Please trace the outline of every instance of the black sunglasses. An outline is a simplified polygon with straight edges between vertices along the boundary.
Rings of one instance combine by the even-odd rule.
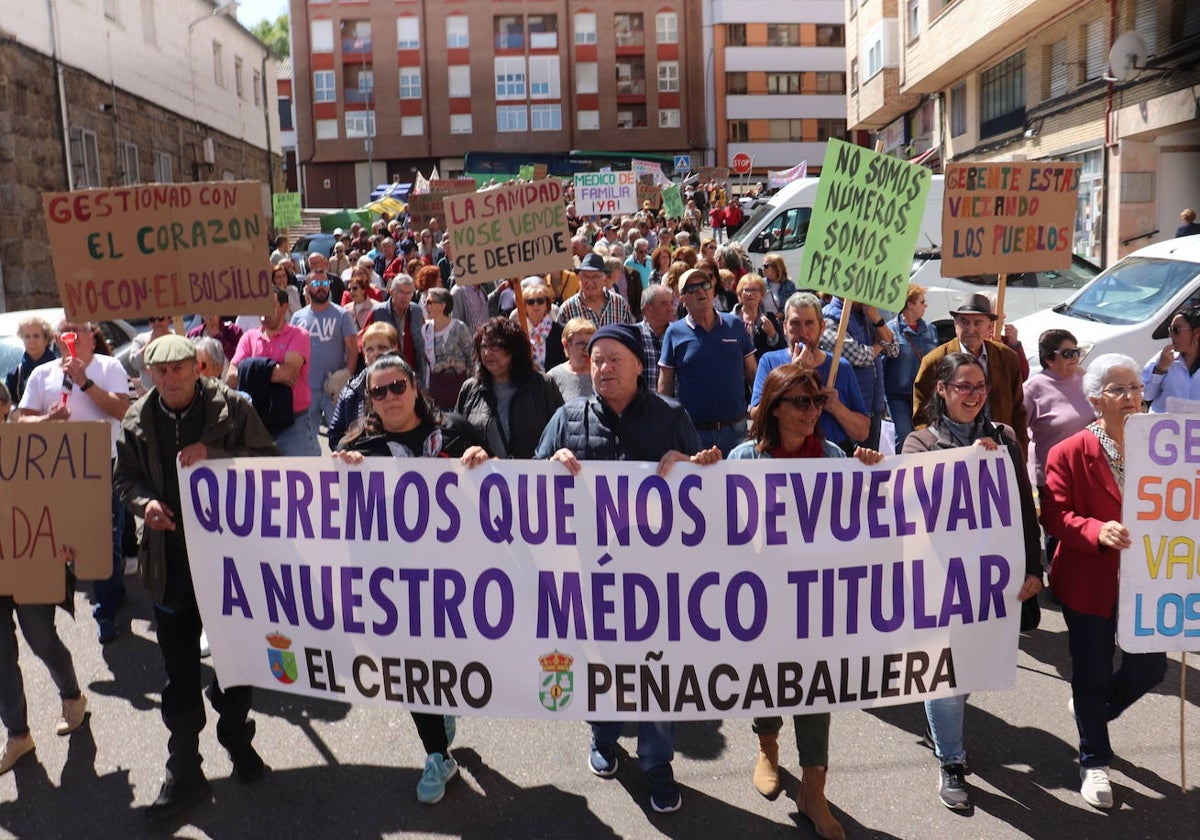
[[[1174,325],[1170,326],[1169,331],[1171,334],[1178,335],[1184,331],[1193,329],[1190,325],[1186,324],[1180,325]]]
[[[390,393],[398,396],[404,394],[408,387],[408,381],[405,379],[400,379],[387,384],[368,388],[367,392],[370,398],[377,401],[382,401]]]
[[[693,293],[697,291],[707,291],[713,288],[712,280],[705,280],[695,283],[691,283],[684,287],[681,291],[682,294],[686,294]]]
[[[796,408],[802,410],[806,410],[815,407],[819,409],[823,408],[828,401],[828,397],[822,394],[811,396],[802,395],[787,397],[780,397],[777,403],[789,403]]]
[[[1077,347],[1072,348],[1062,348],[1054,351],[1053,355],[1056,355],[1063,359],[1071,359],[1079,357],[1082,351]]]
[[[537,297],[533,298],[525,298],[526,304],[531,305],[544,305],[548,303],[548,298],[544,297]]]

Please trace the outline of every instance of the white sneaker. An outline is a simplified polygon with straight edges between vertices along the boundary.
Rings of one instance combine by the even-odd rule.
[[[1110,809],[1113,804],[1113,793],[1108,774],[1108,766],[1081,768],[1080,773],[1082,782],[1081,794],[1085,801],[1094,807],[1102,809]]]
[[[206,630],[203,630],[200,638],[200,658],[208,658],[211,654],[211,652],[207,636]]]
[[[34,739],[28,734],[22,737],[8,737],[3,753],[0,757],[0,775],[9,772],[18,761],[22,757],[35,749]]]

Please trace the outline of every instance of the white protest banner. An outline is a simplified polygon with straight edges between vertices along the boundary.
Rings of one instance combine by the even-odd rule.
[[[632,158],[631,163],[632,170],[639,181],[643,176],[648,175],[652,176],[654,184],[660,186],[670,185],[673,182],[663,172],[660,163],[640,160]]]
[[[574,175],[574,192],[576,211],[579,216],[610,215],[621,213],[633,213],[637,211],[637,178],[633,171],[613,171],[594,173],[578,173]]]
[[[1118,615],[1118,640],[1122,650],[1134,653],[1200,650],[1200,576],[1197,569],[1200,540],[1200,482],[1196,479],[1200,463],[1200,418],[1194,415],[1140,414],[1129,417],[1125,429],[1125,455],[1126,475],[1122,519],[1131,536],[1132,546],[1121,555]]]
[[[312,459],[220,460],[180,470],[183,518],[196,593],[221,682],[273,688],[307,696],[469,715],[553,719],[692,719],[814,712],[900,703],[1014,685],[1019,607],[1015,596],[1024,578],[1023,539],[1014,473],[1006,454],[967,449],[894,457],[870,469],[851,459],[725,462],[705,469],[678,464],[664,480],[650,463],[587,462],[576,478],[554,462],[493,461],[472,471],[442,459],[370,459],[356,467]]]
[[[798,164],[787,169],[778,171],[768,170],[768,183],[767,185],[769,189],[778,189],[793,181],[807,177],[807,161],[805,160]]]

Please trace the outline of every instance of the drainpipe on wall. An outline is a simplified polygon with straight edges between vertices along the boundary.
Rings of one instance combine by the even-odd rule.
[[[1112,158],[1111,151],[1118,143],[1113,137],[1112,126],[1114,97],[1114,82],[1108,81],[1106,85],[1105,112],[1105,135],[1103,152],[1104,192],[1104,204],[1100,221],[1101,267],[1110,265],[1110,250],[1108,236],[1110,214],[1108,205],[1114,192],[1111,188],[1112,174]],[[1117,0],[1110,0],[1109,45],[1115,41],[1117,22]],[[1116,212],[1116,204],[1112,212]]]
[[[73,173],[70,161],[70,141],[68,111],[65,89],[65,79],[62,62],[59,53],[59,46],[60,42],[58,20],[55,0],[47,0],[47,5],[50,27],[51,57],[55,67],[56,91],[59,103],[63,137],[63,157],[68,190],[74,190]]]
[[[263,101],[267,173],[270,192],[273,196],[275,192],[274,172],[271,158],[272,154],[270,129],[271,125],[270,120],[269,101],[267,95],[268,90],[267,77],[267,61],[270,51],[264,45],[264,52],[261,67],[260,78]]]

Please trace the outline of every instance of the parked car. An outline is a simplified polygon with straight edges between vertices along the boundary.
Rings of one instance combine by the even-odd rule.
[[[306,276],[308,272],[307,259],[310,253],[319,252],[328,256],[332,255],[336,237],[331,233],[316,233],[300,237],[293,245],[291,251],[291,257],[296,267],[297,276]]]
[[[1200,236],[1191,236],[1152,244],[1129,255],[1102,272],[1074,296],[1049,310],[1030,315],[1015,322],[1034,370],[1040,369],[1036,348],[1038,335],[1049,328],[1066,329],[1074,335],[1084,353],[1083,362],[1105,353],[1118,352],[1131,355],[1141,366],[1162,350],[1168,340],[1168,327],[1175,313],[1186,306],[1200,305]]]
[[[39,317],[45,319],[53,327],[64,317],[64,311],[61,307],[0,313],[0,373],[6,373],[16,366],[24,351],[24,346],[18,335],[18,323],[29,317]],[[121,361],[127,372],[132,376],[134,372],[129,361],[132,339],[140,330],[136,326],[125,320],[97,321],[100,329],[116,357]]]

